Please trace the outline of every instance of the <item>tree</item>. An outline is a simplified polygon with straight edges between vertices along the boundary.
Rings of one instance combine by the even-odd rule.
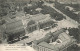
[[[55,20],[61,21],[59,20],[67,19],[61,14],[57,14],[56,18],[55,16]]]
[[[51,18],[53,19],[57,16],[57,12],[53,12],[55,13],[50,13]]]
[[[42,7],[42,5],[44,2],[40,0],[41,1],[38,1],[37,5],[39,6],[37,7]]]
[[[56,20],[59,21],[65,19],[66,19],[63,15],[56,12],[50,14],[51,18]]]
[[[29,26],[30,25],[35,24],[35,21],[31,20],[32,21],[29,21],[27,25]]]
[[[70,28],[72,29],[68,29],[69,33],[70,36],[74,36],[75,39],[79,40],[79,29],[77,28]]]
[[[10,7],[10,5],[8,3],[7,4],[5,0],[0,0],[0,17],[7,15]]]
[[[41,13],[44,14],[50,14],[54,13],[55,10],[52,8],[48,6],[45,5],[40,8],[42,8]]]
[[[24,7],[24,12],[28,12],[27,13],[31,10],[26,7]]]

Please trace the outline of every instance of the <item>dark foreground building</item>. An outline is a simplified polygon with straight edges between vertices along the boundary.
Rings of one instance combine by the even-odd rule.
[[[76,40],[74,39],[66,33],[65,34],[65,30],[63,29],[57,31],[56,32],[48,34],[43,38],[39,40],[35,40],[32,44],[33,48],[37,50],[38,51],[69,51],[71,46],[73,46],[76,42]]]

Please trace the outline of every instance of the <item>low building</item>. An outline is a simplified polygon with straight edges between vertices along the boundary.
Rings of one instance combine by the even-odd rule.
[[[66,30],[63,29],[59,30],[53,33],[48,34],[43,38],[42,39],[33,41],[32,46],[32,47],[38,51],[66,51],[70,50],[69,47],[70,47],[75,44],[76,44],[76,40],[72,38],[69,34],[65,33],[65,31]]]

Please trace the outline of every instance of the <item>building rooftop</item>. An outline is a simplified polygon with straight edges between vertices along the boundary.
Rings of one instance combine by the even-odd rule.
[[[41,20],[45,21],[51,19],[49,14],[44,15],[42,14],[38,14],[31,16],[30,20],[31,19],[35,21],[43,21]]]
[[[73,44],[76,40],[72,38],[70,35],[64,32],[64,30],[63,29],[59,30],[51,34],[50,34],[39,40],[36,40],[36,42],[32,42],[36,44],[37,43],[37,45],[54,50],[54,51],[59,51],[60,49],[63,49]],[[63,31],[62,33],[61,31]],[[56,32],[58,32],[57,34]],[[54,39],[56,39],[55,41]],[[51,40],[52,42],[50,42]],[[52,39],[52,40],[49,39]],[[52,38],[52,37],[54,37]],[[47,41],[46,41],[47,40]],[[53,40],[53,41],[52,40]],[[47,42],[48,41],[48,42]]]
[[[41,39],[33,41],[34,43],[39,44],[41,42],[45,41],[49,41],[49,40],[52,36],[56,37],[60,34],[65,31],[65,29],[61,29],[53,33],[48,33],[45,35],[46,36]]]

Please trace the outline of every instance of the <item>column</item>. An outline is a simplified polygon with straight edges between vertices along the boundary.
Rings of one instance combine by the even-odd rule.
[[[80,12],[78,13],[79,21],[79,28],[78,26],[79,30],[79,35],[78,33],[79,37],[78,35],[79,41],[80,43]]]
[[[39,47],[38,50],[39,51],[40,51],[40,46],[37,47]]]
[[[39,22],[37,22],[36,25],[37,25],[37,29],[40,30],[39,26]]]
[[[79,28],[78,39],[79,44],[80,42],[80,26],[79,24]]]

